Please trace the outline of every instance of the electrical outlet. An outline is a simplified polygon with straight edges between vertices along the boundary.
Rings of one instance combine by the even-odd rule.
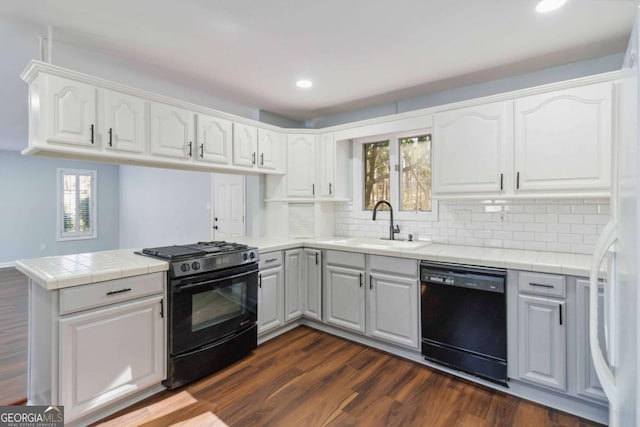
[[[40,248],[42,250],[46,250],[46,245],[45,243],[41,243]]]

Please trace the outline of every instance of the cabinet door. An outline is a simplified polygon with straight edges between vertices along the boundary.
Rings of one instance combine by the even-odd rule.
[[[336,147],[333,133],[320,135],[318,138],[318,160],[317,164],[318,170],[318,186],[319,196],[324,197],[334,197],[335,191],[335,165]]]
[[[257,130],[255,127],[237,123],[234,123],[233,128],[233,164],[239,166],[248,167],[250,168],[255,167],[257,160]]]
[[[47,142],[68,144],[91,147],[97,142],[96,115],[96,87],[53,76],[48,76],[48,99],[49,113],[47,117],[49,125],[48,129]]]
[[[365,333],[365,302],[364,271],[334,266],[328,264],[326,270],[327,271],[325,285],[325,300],[326,322],[334,325],[361,333]]]
[[[193,146],[194,134],[194,112],[163,104],[151,102],[150,107],[150,150],[151,154],[161,156],[179,158],[190,158],[194,153],[195,147]]]
[[[418,332],[418,283],[417,279],[406,278],[375,273],[369,273],[368,293],[369,335],[388,341],[417,349],[419,341]]]
[[[557,300],[527,296],[520,294],[518,298],[519,323],[518,328],[518,374],[520,379],[566,392],[566,323],[564,318],[566,317],[565,302]]]
[[[284,284],[282,267],[276,267],[261,271],[259,275],[258,310],[258,334],[262,333],[278,327],[284,324],[284,296],[283,292]]]
[[[306,249],[304,251],[305,277],[304,275],[306,285],[304,289],[304,316],[321,321],[321,267],[322,263],[320,250]]]
[[[313,197],[315,194],[315,135],[300,134],[296,135],[288,135],[287,140],[287,191],[289,197]]]
[[[576,354],[577,358],[576,362],[577,370],[577,391],[578,395],[605,402],[608,402],[594,368],[590,350],[589,327],[589,280],[576,280],[577,319],[576,326],[577,349]],[[598,292],[598,320],[600,343],[605,343],[604,324],[604,289],[601,285]]]
[[[608,190],[610,181],[610,164],[612,112],[611,108],[612,88],[610,82],[595,85],[574,88],[526,97],[515,100],[515,165],[517,190]]]
[[[64,405],[66,420],[72,420],[131,394],[160,383],[164,376],[164,360],[166,349],[164,341],[164,324],[161,314],[161,295],[142,300],[115,305],[105,308],[63,318],[59,322],[59,336],[60,365],[59,380],[60,404]]]
[[[196,158],[202,161],[218,164],[228,165],[231,159],[232,133],[232,122],[227,120],[200,113],[197,116],[197,137],[198,145]]]
[[[258,129],[258,153],[259,151],[258,167],[262,169],[276,170],[281,169],[284,162],[284,135],[268,130],[262,129]]]
[[[434,195],[465,193],[499,193],[505,189],[505,177],[511,173],[507,168],[508,150],[512,143],[512,101],[505,101],[444,112],[436,114],[434,120],[434,162]]]
[[[285,295],[284,299],[285,305],[285,321],[289,321],[294,320],[302,316],[304,304],[303,277],[303,249],[285,251]]]
[[[113,150],[138,153],[144,152],[146,139],[145,112],[145,102],[143,99],[113,91],[108,90],[104,90],[104,101],[103,105],[104,123],[102,130],[103,142],[102,146],[108,149]]]

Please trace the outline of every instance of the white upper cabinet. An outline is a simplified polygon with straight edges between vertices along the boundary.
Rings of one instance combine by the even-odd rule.
[[[287,136],[287,195],[290,197],[315,197],[315,156],[316,136],[311,134],[292,134]]]
[[[278,170],[282,170],[284,165],[283,156],[284,158],[284,135],[267,129],[258,129],[258,154],[259,152],[258,167],[261,169]]]
[[[443,112],[435,115],[434,122],[434,133],[433,190],[434,196],[450,194],[499,193],[505,191],[505,178],[510,175],[508,156],[512,141],[512,101],[504,101]]]
[[[335,193],[335,174],[336,152],[336,146],[333,133],[326,134],[318,135],[318,180],[318,195],[321,197],[334,197]]]
[[[104,124],[101,128],[102,142],[102,146],[108,149],[136,153],[143,153],[145,149],[146,135],[145,116],[145,106],[146,102],[140,98],[125,94],[109,90],[104,90],[104,98],[102,111],[104,115]]]
[[[153,155],[178,158],[188,158],[193,157],[195,148],[193,144],[194,138],[194,113],[188,110],[160,103],[151,103],[150,108],[150,151]]]
[[[612,120],[612,83],[602,83],[593,85],[572,88],[520,98],[515,101],[515,184],[517,192],[548,190],[571,191],[608,190],[610,183],[610,172]]]
[[[224,165],[230,164],[233,133],[232,132],[233,125],[231,121],[204,114],[197,114],[197,153],[196,158],[201,161]]]
[[[233,165],[251,168],[255,167],[257,160],[257,128],[239,123],[234,123],[233,128]]]
[[[96,95],[97,89],[93,86],[54,76],[47,76],[48,89],[47,98],[49,114],[46,118],[49,125],[46,140],[51,143],[58,143],[82,146],[96,146]]]

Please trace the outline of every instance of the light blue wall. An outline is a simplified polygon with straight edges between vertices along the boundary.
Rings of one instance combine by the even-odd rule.
[[[304,128],[306,125],[304,121],[299,121],[273,113],[269,111],[265,110],[259,110],[257,119],[261,122],[284,128]]]
[[[19,152],[0,150],[0,264],[12,262],[17,259],[106,250],[118,248],[119,210],[118,190],[119,184],[118,166],[77,161],[26,156],[22,156]],[[96,239],[78,240],[60,242],[56,241],[57,199],[57,168],[93,169],[97,171],[97,218],[98,230]],[[47,245],[45,250],[40,249],[41,244]]]
[[[412,97],[371,107],[306,120],[306,128],[321,128],[404,112],[482,97],[581,77],[617,70],[621,69],[624,53],[612,55],[578,62],[514,76],[445,90],[421,96]]]
[[[119,192],[120,204],[120,227],[119,231],[121,248],[136,248],[191,243],[212,239],[211,198],[211,173],[131,166],[120,166]]]

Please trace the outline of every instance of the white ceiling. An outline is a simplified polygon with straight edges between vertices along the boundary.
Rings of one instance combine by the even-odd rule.
[[[547,15],[539,15],[534,10],[537,0],[227,0],[24,0],[0,2],[0,17],[42,26],[53,25],[56,39],[90,48],[99,48],[142,66],[173,74],[178,79],[238,103],[266,110],[300,120],[441,90],[443,81],[455,81],[457,85],[487,81],[487,69],[497,78],[624,51],[638,4],[637,0],[569,0],[564,8]],[[294,82],[300,78],[313,79],[314,87],[306,91],[296,88]]]

